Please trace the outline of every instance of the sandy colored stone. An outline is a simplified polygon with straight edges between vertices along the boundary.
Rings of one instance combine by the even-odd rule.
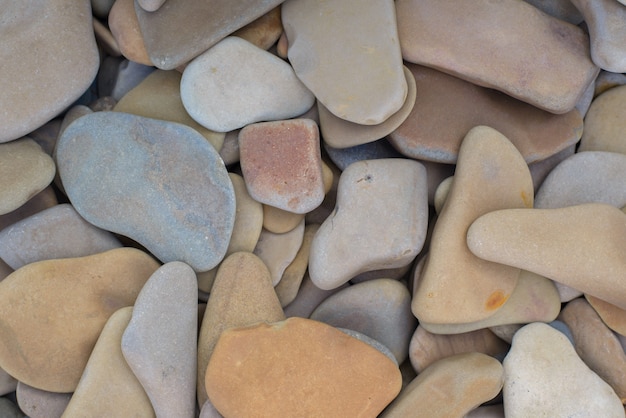
[[[263,228],[271,232],[278,234],[289,232],[299,225],[306,215],[287,211],[270,205],[264,204],[263,207]]]
[[[267,50],[275,44],[280,36],[283,32],[281,17],[281,7],[278,6],[243,27],[232,33],[232,35],[240,37],[260,48]]]
[[[40,390],[32,387],[19,381],[15,390],[15,394],[18,405],[23,412],[30,418],[60,418],[67,407],[73,393],[58,393]]]
[[[409,349],[409,356],[412,366],[418,374],[423,372],[426,368],[438,360],[458,354],[464,353],[477,352],[492,356],[494,356],[504,353],[508,350],[508,345],[488,329],[482,329],[465,333],[450,335],[440,335],[431,333],[421,326],[418,326],[411,338]]]
[[[103,24],[100,20],[93,18],[93,27],[96,40],[97,44],[110,56],[120,56],[121,52],[117,43],[111,32],[108,27]]]
[[[414,313],[421,322],[446,324],[465,323],[483,320],[492,315],[506,302],[517,285],[519,269],[483,260],[473,255],[466,243],[466,229],[480,216],[495,210],[510,207],[533,207],[532,181],[527,165],[519,152],[509,140],[497,131],[484,125],[471,129],[462,142],[454,179],[447,199],[434,227],[427,262],[413,298],[412,307]]]
[[[121,247],[121,242],[110,233],[102,230],[86,222],[74,209],[70,204],[60,204],[44,210],[20,221],[0,231],[0,257],[15,270],[32,262],[52,259],[80,257],[99,253]]]
[[[614,87],[617,87],[626,84],[626,74],[619,73],[615,73],[607,71],[602,70],[599,74],[595,81],[594,98]]]
[[[505,414],[506,418],[550,416],[585,416],[624,417],[624,408],[619,398],[610,386],[584,364],[565,335],[546,324],[532,323],[521,328],[514,336],[511,349],[503,362],[505,379],[503,390]]]
[[[0,144],[0,177],[2,181],[0,185],[0,215],[4,215],[17,209],[48,186],[54,177],[56,170],[54,162],[35,141],[27,137],[18,140]]]
[[[626,335],[626,310],[622,309],[599,298],[589,295],[584,295],[589,303],[607,326],[618,334]]]
[[[236,206],[235,220],[232,235],[227,250],[227,255],[240,251],[252,252],[256,246],[263,227],[264,211],[262,205],[251,197],[248,192],[243,177],[235,173],[228,173],[228,174],[233,185],[235,194]]]
[[[574,346],[577,353],[587,366],[596,373],[611,386],[622,402],[626,403],[626,355],[617,337],[604,323],[592,306],[584,298],[580,298],[567,303],[559,315],[559,319],[565,323],[570,330],[574,340]]]
[[[6,214],[0,215],[0,231],[9,226],[41,211],[59,204],[53,188],[49,185],[40,192],[33,196],[18,208]]]
[[[479,353],[464,353],[447,357],[432,364],[421,373],[408,385],[385,411],[381,418],[403,417],[427,418],[438,416],[461,417],[481,404],[495,397],[501,390],[504,380],[502,365],[495,359],[485,354]]]
[[[452,1],[439,1],[403,0],[396,3],[398,22],[398,31],[403,58],[407,61],[435,68],[478,85],[495,89],[547,111],[559,114],[572,110],[589,85],[600,71],[590,59],[589,38],[582,29],[548,15],[522,1],[508,0],[495,4],[488,0],[462,4]]]
[[[406,66],[403,68],[404,74],[407,84],[407,95],[404,103],[400,109],[380,124],[372,125],[365,125],[351,122],[334,115],[319,100],[317,104],[320,119],[320,130],[325,142],[331,146],[337,148],[341,148],[354,146],[380,139],[395,131],[409,116],[415,104],[417,92],[415,78]]]
[[[320,2],[316,0],[294,0],[283,3],[282,12],[283,25],[288,41],[288,58],[297,75],[329,111],[340,118],[354,123],[373,125],[382,123],[401,108],[405,102],[408,88],[403,69],[394,4],[391,0],[364,3],[358,0],[350,0],[339,2]]]
[[[353,163],[344,170],[339,181],[335,210],[322,224],[312,243],[309,265],[309,273],[315,285],[326,290],[337,287],[359,274],[367,271],[398,267],[409,264],[421,250],[425,240],[428,221],[426,171],[418,162],[405,159],[379,159]],[[362,227],[368,225],[367,230]]]
[[[412,112],[401,125],[389,135],[389,142],[403,154],[412,158],[445,163],[456,163],[462,140],[470,129],[479,125],[489,126],[503,134],[512,142],[522,155],[527,163],[542,160],[575,143],[580,139],[583,129],[583,120],[578,110],[571,110],[564,114],[556,115],[514,98],[499,91],[480,86],[429,67],[406,63],[416,82],[418,94]]]
[[[626,85],[612,88],[606,91],[595,98],[590,107],[585,119],[585,128],[583,133],[578,151],[608,151],[626,154],[626,141],[623,140],[623,134],[626,129]]]
[[[383,354],[368,345],[328,325],[315,321],[298,318],[290,319],[272,324],[263,324],[227,330],[221,335],[207,369],[206,383],[212,403],[224,416],[376,416],[400,391],[401,375],[397,366]]]
[[[0,283],[0,315],[3,319],[2,335],[0,339],[0,367],[19,380],[33,387],[54,392],[72,392],[79,380],[92,349],[106,321],[113,312],[122,307],[132,305],[141,288],[149,277],[158,268],[158,263],[144,252],[131,248],[121,248],[85,257],[43,261],[27,265],[17,270]],[[63,301],[63,309],[59,309],[59,301]]]
[[[434,197],[434,202],[433,200],[435,210],[437,214],[440,214],[446,201],[454,179],[454,176],[450,176],[445,179],[437,186]]]
[[[2,19],[0,23],[0,61],[2,65],[2,76],[0,80],[0,90],[3,94],[0,104],[0,143],[17,139],[38,128],[61,113],[87,90],[96,76],[99,63],[99,56],[92,23],[90,0],[27,0],[16,2],[2,1]]]
[[[62,417],[67,418],[88,416],[93,417],[135,416],[140,417],[156,417],[155,413],[146,392],[124,358],[121,347],[122,336],[131,318],[133,308],[129,306],[120,309],[113,313],[105,325],[93,349],[82,376]]]
[[[296,317],[309,318],[311,314],[320,303],[327,298],[341,290],[349,286],[350,284],[346,283],[334,289],[326,290],[318,288],[313,282],[307,272],[304,277],[295,299],[288,305],[284,308],[285,316],[288,317]]]
[[[626,310],[626,284],[623,280],[626,274],[626,260],[623,256],[623,250],[626,246],[626,214],[611,205],[590,203],[558,209],[512,209],[495,211],[482,216],[471,225],[467,233],[467,245],[472,252],[483,259],[505,264],[531,271],[612,303]]]
[[[307,213],[321,204],[325,196],[322,169],[319,131],[316,123],[311,119],[297,119],[256,123],[244,127],[239,134],[240,160],[241,168],[248,191],[255,200],[288,211],[301,214]]]
[[[215,346],[223,331],[229,328],[250,325],[261,321],[272,322],[280,321],[285,318],[282,308],[274,290],[269,271],[260,258],[251,253],[243,252],[237,252],[226,258],[221,264],[210,295],[202,322],[198,342],[198,355],[197,396],[199,404],[204,404],[207,398],[207,390],[205,384],[205,374]]]
[[[108,17],[108,24],[112,34],[116,40],[122,55],[131,61],[146,65],[153,65],[152,61],[148,55],[135,10],[134,0],[115,0]]]
[[[253,253],[260,258],[269,270],[273,286],[276,286],[280,281],[286,269],[294,260],[303,241],[305,226],[304,218],[297,227],[288,232],[281,234],[276,234],[263,229]]]

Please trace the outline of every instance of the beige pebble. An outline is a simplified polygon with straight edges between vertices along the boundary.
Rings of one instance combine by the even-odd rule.
[[[263,229],[253,253],[261,259],[270,271],[273,286],[276,286],[280,281],[286,268],[293,262],[302,243],[305,229],[305,221],[301,220],[297,227],[283,234],[276,234]]]
[[[51,392],[38,389],[19,381],[15,390],[17,402],[21,410],[28,415],[29,418],[56,418],[61,417],[64,411],[66,410],[73,393],[63,393]]]
[[[594,99],[585,118],[585,126],[578,151],[608,151],[626,154],[626,141],[623,140],[623,133],[626,129],[626,85],[609,89]]]
[[[140,29],[134,5],[134,0],[116,0],[108,15],[108,22],[110,30],[118,45],[123,56],[132,61],[145,65],[152,66],[153,64],[147,52],[142,33]]]
[[[289,232],[299,225],[305,217],[305,214],[293,213],[270,205],[264,204],[263,207],[263,228],[271,232],[278,234]]]
[[[622,335],[626,335],[626,310],[623,309],[596,297],[589,295],[585,295],[585,297],[590,304],[608,327],[617,333]]]

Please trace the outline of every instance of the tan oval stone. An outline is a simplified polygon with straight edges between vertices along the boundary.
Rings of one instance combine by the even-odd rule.
[[[80,379],[92,349],[105,323],[113,312],[122,307],[132,305],[143,285],[158,267],[158,263],[146,253],[132,248],[119,248],[95,255],[77,258],[50,260],[33,263],[19,269],[0,282],[0,315],[3,319],[0,329],[0,366],[19,380],[33,387],[54,392],[72,392]],[[58,309],[61,301],[64,309]]]
[[[578,151],[608,151],[626,154],[626,141],[623,140],[623,134],[626,129],[626,85],[612,88],[603,93],[594,99],[585,118],[585,126]]]
[[[397,366],[382,353],[368,345],[332,327],[316,321],[298,318],[291,318],[274,324],[263,324],[227,330],[221,335],[207,369],[206,383],[212,403],[225,416],[288,416],[292,417],[325,416],[376,416],[399,393],[401,386],[401,375]]]
[[[275,44],[283,32],[280,9],[281,10],[280,6],[271,10],[260,17],[232,33],[232,35],[240,37],[260,48],[267,50]]]
[[[115,0],[108,16],[108,22],[110,30],[118,45],[123,56],[132,61],[149,66],[153,65],[152,61],[148,55],[135,10],[134,4],[134,0]]]
[[[240,251],[252,252],[258,241],[263,227],[264,215],[263,206],[249,195],[244,179],[241,175],[234,173],[228,173],[234,188],[236,207],[235,218],[233,230],[226,254],[227,255]]]
[[[286,268],[293,262],[303,241],[305,226],[305,222],[303,218],[297,227],[288,232],[281,234],[276,234],[263,229],[253,253],[262,260],[269,270],[273,286],[276,286],[280,281]]]
[[[620,210],[610,205],[592,203],[557,209],[512,209],[495,211],[482,216],[471,225],[467,234],[467,244],[472,252],[483,259],[514,266],[531,271],[602,299],[626,310],[626,284],[623,279],[626,275],[626,260],[622,254],[626,244],[626,215]]]
[[[480,321],[494,314],[511,295],[518,281],[519,269],[483,260],[472,254],[466,243],[466,231],[473,221],[482,215],[497,209],[511,207],[532,207],[533,201],[532,181],[527,165],[519,152],[509,140],[497,131],[484,125],[471,129],[461,144],[455,175],[448,197],[434,227],[427,262],[413,298],[412,309],[420,322],[447,324]]]
[[[50,185],[35,195],[18,208],[6,214],[0,215],[0,231],[6,227],[44,210],[52,207],[58,204],[57,198],[53,188]]]
[[[228,328],[248,325],[263,321],[270,322],[282,321],[285,317],[283,311],[272,285],[270,273],[262,261],[252,253],[238,252],[227,257],[221,264],[216,276],[202,321],[198,343],[198,372],[197,389],[198,403],[203,405],[207,398],[207,390],[205,386],[205,375],[208,364],[216,344],[223,331]]]
[[[264,204],[263,207],[263,228],[273,233],[280,234],[288,232],[298,226],[305,217],[305,214],[300,214],[287,211],[270,205]]]
[[[584,295],[587,300],[597,313],[605,324],[611,329],[617,333],[622,335],[626,335],[626,310],[622,309],[599,298],[589,295]]]

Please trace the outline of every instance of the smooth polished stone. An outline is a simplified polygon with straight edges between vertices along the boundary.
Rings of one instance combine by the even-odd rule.
[[[220,151],[220,155],[224,161],[226,165],[231,165],[239,162],[240,156],[239,152],[238,135],[240,130],[233,130],[235,131],[230,131],[225,134],[224,141],[223,145]]]
[[[213,405],[210,400],[209,398],[202,406],[200,410],[200,413],[198,418],[223,418],[223,416],[217,410]]]
[[[140,7],[146,11],[151,12],[157,11],[165,2],[167,0],[138,0],[137,3]]]
[[[405,285],[396,280],[383,278],[368,281],[350,286],[343,290],[336,293],[325,300],[311,313],[310,319],[326,323],[334,327],[350,329],[361,333],[381,343],[391,351],[398,365],[407,359],[411,336],[415,329],[417,322],[410,309],[411,297],[409,292]]]
[[[599,74],[595,81],[594,98],[605,92],[611,88],[621,86],[626,84],[626,74],[614,73],[602,70]]]
[[[291,318],[284,321],[269,324],[261,323],[256,325],[225,330],[219,340],[207,368],[206,383],[212,403],[225,416],[363,416],[376,416],[390,403],[400,390],[402,378],[397,365],[379,351],[331,326],[316,321],[299,318]]]
[[[427,262],[416,289],[412,304],[413,312],[422,323],[455,324],[481,321],[496,313],[511,295],[517,285],[520,269],[484,260],[474,255],[467,246],[466,237],[467,228],[481,215],[498,209],[533,206],[533,195],[532,181],[528,167],[520,153],[508,139],[496,130],[485,126],[479,126],[471,129],[462,142],[451,190],[433,229]]]
[[[249,194],[257,201],[284,210],[300,214],[304,214],[318,207],[322,202],[325,196],[322,167],[319,131],[316,123],[312,119],[298,119],[264,122],[247,125],[239,132],[240,164]]]
[[[17,2],[2,1],[2,19],[0,23],[0,60],[3,64],[0,88],[3,94],[0,104],[0,143],[15,140],[38,128],[61,113],[81,96],[91,85],[98,71],[99,57],[92,24],[91,5],[89,0],[25,0]]]
[[[116,40],[123,56],[131,61],[148,66],[154,65],[148,54],[135,9],[134,0],[115,0],[108,17],[108,24],[112,34]]]
[[[10,212],[0,216],[0,231],[9,226],[26,218],[58,204],[58,201],[54,190],[50,185],[40,192],[33,196],[31,198],[18,208]]]
[[[278,6],[243,27],[232,33],[233,36],[237,36],[248,41],[261,49],[268,50],[276,43],[283,32],[281,17],[281,6]]]
[[[118,310],[111,315],[101,332],[86,365],[85,370],[67,407],[63,414],[63,418],[79,418],[85,416],[109,417],[120,416],[155,417],[155,412],[143,387],[127,363],[123,355],[121,346],[122,336],[131,318],[133,308],[129,306]]]
[[[345,288],[349,286],[349,282],[335,289],[326,290],[318,288],[312,281],[307,271],[304,277],[295,299],[283,309],[286,317],[294,317],[309,318],[311,314],[320,303],[327,298]]]
[[[93,19],[93,25],[94,33],[96,40],[97,44],[107,55],[119,57],[121,54],[120,48],[108,27],[104,25],[101,21],[97,19]]]
[[[584,19],[579,10],[572,4],[571,0],[524,0],[528,3],[534,6],[549,15],[568,22],[574,25],[580,24]]]
[[[269,52],[265,51],[238,37],[229,36],[193,60],[184,70],[180,87],[180,92],[184,107],[192,118],[202,125],[214,131],[225,132],[240,128],[255,122],[280,120],[296,117],[307,111],[314,103],[315,97],[298,78],[289,64]]]
[[[120,338],[121,351],[125,360],[145,391],[157,416],[170,417],[194,417],[196,402],[195,390],[197,370],[198,296],[196,276],[192,268],[181,262],[169,262],[155,271],[145,284],[136,299],[129,322]]]
[[[428,221],[426,171],[423,165],[415,161],[404,159],[380,159],[363,161],[351,164],[341,175],[339,180],[337,200],[334,212],[324,221],[313,240],[309,264],[309,274],[315,285],[325,290],[335,288],[362,272],[405,266],[411,262],[421,250],[425,240]],[[367,231],[363,229],[363,225],[368,225]],[[372,218],[380,221],[371,222]]]
[[[398,31],[403,58],[407,61],[435,68],[478,85],[495,89],[549,112],[559,114],[571,111],[598,74],[599,68],[591,61],[588,35],[580,28],[550,16],[522,1],[510,0],[494,3],[489,0],[467,3],[444,1],[401,0],[396,3],[398,22]]]
[[[221,264],[216,276],[202,321],[198,342],[197,398],[199,404],[204,404],[207,398],[207,389],[205,385],[205,377],[207,366],[222,332],[228,328],[250,325],[261,321],[274,322],[284,320],[285,316],[272,284],[270,272],[260,258],[251,253],[243,252],[237,252],[227,257]]]
[[[263,207],[263,228],[271,232],[279,234],[289,232],[299,225],[301,221],[305,218],[306,214],[301,214],[287,211],[270,205],[264,204]]]
[[[79,257],[100,253],[123,246],[111,233],[102,230],[86,222],[75,210],[70,204],[60,204],[44,210],[20,221],[0,231],[0,256],[11,268],[16,269],[33,262],[52,259]]]
[[[197,271],[206,271],[216,266],[225,255],[232,232],[235,216],[235,198],[232,184],[222,161],[217,152],[199,133],[184,125],[116,112],[98,112],[79,118],[68,127],[59,140],[57,148],[57,160],[60,175],[70,200],[79,214],[89,222],[103,229],[127,236],[143,245],[163,262],[184,261]]]
[[[60,418],[67,407],[73,393],[58,393],[41,390],[30,386],[22,382],[19,382],[15,391],[16,398],[18,405],[23,412],[27,414],[29,418]]]
[[[626,154],[626,141],[623,140],[623,133],[626,129],[626,85],[612,88],[599,95],[593,101],[585,118],[585,126],[578,150],[578,152],[587,151],[608,151]]]
[[[252,198],[248,193],[244,178],[238,174],[229,172],[228,174],[233,185],[235,194],[236,208],[235,218],[233,230],[226,254],[228,255],[240,251],[252,252],[256,246],[263,228],[264,216],[264,212],[263,205]]]
[[[191,118],[185,109],[182,102],[180,92],[181,72],[175,71],[154,70],[145,79],[121,98],[113,110],[117,112],[122,112],[150,118],[180,123],[190,127],[199,132],[218,152],[223,144],[225,133],[215,132],[204,127]]]
[[[324,148],[331,160],[339,169],[343,171],[350,165],[356,162],[366,160],[396,158],[403,158],[403,155],[393,148],[386,137],[376,141],[363,144],[352,147],[344,148],[334,148],[323,142]]]
[[[91,0],[91,4],[93,15],[99,18],[104,18],[108,15],[113,4],[115,0]]]
[[[412,417],[419,418],[442,417],[461,417],[483,403],[495,397],[501,390],[504,380],[502,365],[496,359],[481,353],[464,353],[447,357],[432,364],[415,378],[388,407],[380,417],[385,418],[399,418]]]
[[[412,158],[444,163],[456,163],[459,149],[463,139],[469,130],[475,126],[482,125],[490,126],[500,132],[512,142],[521,153],[527,163],[542,160],[579,141],[583,130],[583,119],[576,109],[561,115],[555,115],[493,89],[483,87],[434,69],[415,64],[406,64],[413,75],[417,85],[417,99],[411,113],[401,125],[389,135],[389,141],[400,153]]]
[[[320,2],[316,0],[291,0],[284,3],[281,10],[284,29],[288,42],[288,58],[296,74],[330,112],[342,119],[365,125],[373,125],[382,123],[399,110],[405,102],[408,88],[404,74],[396,21],[396,11],[392,0],[364,3],[358,0],[347,0],[339,2]]]
[[[626,355],[618,339],[613,332],[607,327],[591,305],[583,297],[567,303],[559,315],[559,319],[567,325],[573,337],[573,343],[576,351],[585,364],[611,386],[623,404],[626,400]]]
[[[584,364],[565,335],[546,324],[532,323],[521,328],[514,336],[511,349],[503,362],[505,380],[503,390],[505,414],[506,418],[550,416],[583,416],[624,417],[624,408],[619,398],[610,386]]]
[[[626,310],[622,309],[599,298],[589,295],[584,295],[589,303],[601,318],[604,323],[611,329],[617,333],[622,335],[626,335]]]
[[[280,234],[276,234],[263,229],[253,253],[262,260],[269,270],[273,286],[278,285],[286,269],[294,260],[303,241],[305,228],[304,218],[297,227],[286,233]]]
[[[545,179],[556,166],[566,159],[575,154],[576,148],[576,143],[555,154],[543,160],[529,164],[529,168],[533,181],[534,190],[538,192]]]
[[[209,3],[202,0],[169,0],[154,12],[145,11],[136,3],[135,8],[140,28],[150,58],[156,67],[166,70],[170,70],[188,62],[213,46],[228,35],[267,13],[282,3],[283,0],[245,0],[234,3],[228,0],[216,0]]]
[[[0,177],[3,181],[0,185],[0,215],[4,215],[17,209],[48,186],[53,180],[56,170],[54,162],[35,141],[27,136],[18,140],[0,144]]]
[[[479,218],[471,225],[467,233],[467,246],[477,256],[490,261],[529,270],[626,309],[626,284],[623,280],[626,274],[626,260],[623,256],[623,250],[626,246],[626,215],[621,210],[607,204],[591,203],[556,209],[511,209],[494,211]]]
[[[0,416],[7,418],[29,418],[17,407],[13,401],[5,397],[0,397]]]
[[[125,59],[109,56],[104,59],[99,72],[97,80],[98,91],[101,96],[110,96],[117,101],[139,84],[156,69],[153,67],[141,64]]]

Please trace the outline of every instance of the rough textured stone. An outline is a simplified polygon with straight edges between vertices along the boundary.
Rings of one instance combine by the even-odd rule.
[[[364,3],[358,0],[349,0],[338,2],[320,2],[316,0],[290,0],[282,5],[282,17],[284,29],[289,41],[288,52],[289,60],[297,75],[331,113],[348,121],[367,125],[380,124],[400,109],[405,102],[407,94],[407,84],[403,71],[394,4],[391,0]],[[344,23],[350,21],[349,26]]]
[[[273,286],[276,286],[280,281],[286,269],[294,260],[303,241],[305,226],[305,222],[303,219],[295,229],[283,234],[276,234],[263,229],[256,246],[253,252],[262,260],[269,270]]]
[[[71,1],[65,0],[27,0],[16,2],[5,0],[2,4],[2,19],[0,23],[0,60],[3,64],[0,85],[3,96],[0,105],[0,142],[10,141],[21,137],[38,128],[62,112],[86,91],[96,76],[99,63],[99,57],[92,24],[90,0]]]
[[[578,151],[608,151],[626,154],[626,141],[624,141],[623,133],[626,129],[626,85],[622,86],[614,87],[595,98],[590,107],[585,118],[585,126]]]
[[[401,375],[397,366],[383,354],[368,345],[332,327],[316,321],[298,318],[292,318],[273,324],[264,324],[227,330],[221,335],[207,369],[206,383],[212,403],[224,416],[248,416],[252,415],[275,416],[375,416],[399,393],[401,385]],[[276,396],[277,392],[286,396]]]
[[[590,59],[589,38],[582,29],[545,14],[523,1],[510,0],[494,3],[489,0],[467,3],[444,1],[401,0],[397,2],[398,30],[403,58],[407,61],[433,67],[481,86],[495,89],[553,113],[565,113],[572,110],[589,85],[593,82],[599,71]]]
[[[218,264],[224,256],[231,236],[235,215],[235,200],[233,187],[221,158],[200,134],[188,127],[170,122],[160,121],[117,112],[99,112],[83,117],[71,124],[62,135],[57,146],[57,159],[60,175],[71,202],[80,215],[98,227],[130,237],[144,246],[163,262],[184,261],[197,271],[206,271]]]
[[[92,349],[106,321],[113,312],[122,307],[132,305],[141,288],[158,266],[157,262],[144,252],[130,248],[121,248],[85,257],[43,261],[27,265],[16,271],[0,282],[0,315],[3,319],[0,349],[0,366],[17,379],[33,387],[54,392],[72,392],[79,380]],[[63,309],[57,309],[62,300]]]
[[[32,387],[22,382],[18,382],[16,390],[16,397],[18,405],[23,412],[27,414],[29,418],[56,418],[61,417],[67,406],[72,396],[72,393],[58,393],[40,390]]]

